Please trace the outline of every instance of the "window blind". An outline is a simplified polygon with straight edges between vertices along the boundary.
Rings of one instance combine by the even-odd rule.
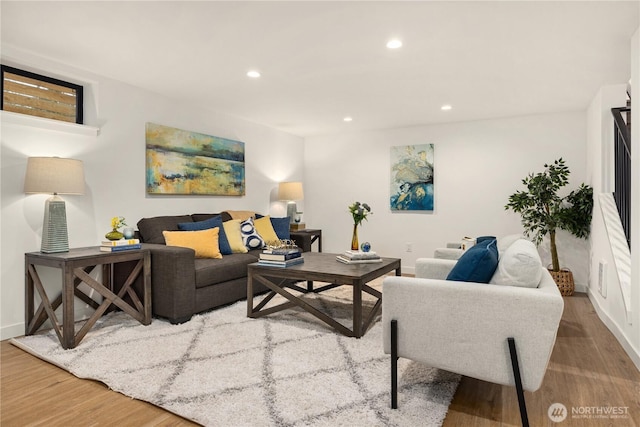
[[[2,65],[2,110],[79,124],[83,124],[83,87],[75,84]]]

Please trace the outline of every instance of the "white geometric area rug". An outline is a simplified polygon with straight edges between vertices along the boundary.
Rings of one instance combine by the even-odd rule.
[[[15,345],[82,378],[101,381],[110,388],[130,397],[145,401],[206,426],[441,426],[459,381],[459,376],[403,359],[399,360],[399,409],[390,409],[390,356],[383,353],[381,321],[376,322],[361,339],[345,337],[301,310],[291,309],[253,320],[246,316],[246,301],[196,316],[179,326],[155,318],[150,326],[144,326],[121,312],[115,312],[103,317],[75,349],[63,350],[53,331],[12,340]],[[342,287],[322,293],[321,298],[313,293],[304,297],[350,327],[350,287]]]

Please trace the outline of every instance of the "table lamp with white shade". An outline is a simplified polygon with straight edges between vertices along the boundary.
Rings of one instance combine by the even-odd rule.
[[[41,252],[48,253],[67,252],[69,249],[65,201],[57,195],[62,194],[83,195],[85,186],[83,164],[80,160],[55,157],[28,157],[24,186],[24,193],[29,194],[45,193],[54,195],[46,200],[42,235]]]
[[[280,182],[279,187],[278,196],[279,200],[287,201],[287,216],[289,217],[290,223],[294,223],[295,218],[297,210],[296,200],[303,200],[303,188],[301,182]]]

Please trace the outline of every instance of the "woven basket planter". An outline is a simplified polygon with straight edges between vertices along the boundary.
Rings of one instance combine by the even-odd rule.
[[[562,296],[569,296],[573,295],[575,289],[575,285],[573,276],[571,271],[567,270],[563,270],[556,272],[549,270],[550,273],[558,287]]]

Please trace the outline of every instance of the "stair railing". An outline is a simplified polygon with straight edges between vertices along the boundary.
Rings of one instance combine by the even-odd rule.
[[[629,247],[631,247],[631,149],[630,126],[629,120],[626,123],[622,115],[631,111],[630,105],[626,107],[616,108],[611,109],[614,119],[614,150],[615,186],[614,197],[620,217],[622,225]]]

